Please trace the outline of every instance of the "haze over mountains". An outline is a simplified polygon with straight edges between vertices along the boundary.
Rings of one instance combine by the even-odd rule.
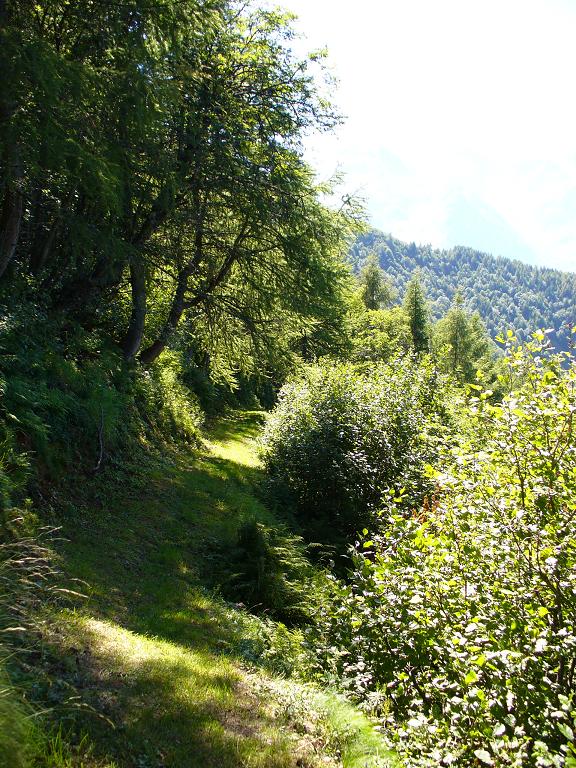
[[[479,312],[492,337],[509,328],[523,335],[540,328],[553,328],[557,331],[569,324],[576,325],[576,273],[533,266],[519,261],[490,255],[467,247],[460,246],[446,250],[433,248],[429,245],[408,244],[375,229],[359,236],[350,250],[350,259],[355,268],[360,267],[370,252],[376,252],[381,266],[389,276],[400,297],[404,294],[405,286],[415,271],[419,270],[421,282],[427,293],[433,319],[438,319],[447,311],[457,290],[462,293],[466,306]]]

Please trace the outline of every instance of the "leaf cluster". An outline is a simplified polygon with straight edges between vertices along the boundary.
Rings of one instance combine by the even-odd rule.
[[[405,497],[413,501],[425,493],[429,485],[423,471],[424,465],[433,456],[435,437],[441,421],[443,381],[427,361],[418,362],[407,356],[391,362],[361,366],[346,363],[311,366],[299,377],[286,384],[280,392],[278,405],[269,418],[262,441],[262,457],[272,480],[293,503],[298,518],[310,534],[320,540],[334,539],[348,541],[360,530],[375,523],[384,497],[392,489],[402,490]]]

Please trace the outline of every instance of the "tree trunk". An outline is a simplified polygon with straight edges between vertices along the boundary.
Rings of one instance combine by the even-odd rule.
[[[21,170],[18,163],[14,180],[8,183],[4,197],[0,222],[0,278],[3,276],[15,253],[19,238],[23,212],[23,195],[18,187],[21,180]]]
[[[5,272],[15,253],[18,244],[23,214],[23,198],[21,186],[23,179],[23,174],[17,142],[9,137],[9,131],[0,139],[5,142],[3,155],[4,167],[7,177],[0,215],[0,279]],[[8,88],[0,92],[0,126],[3,132],[10,122],[15,112],[17,104],[10,101],[7,94]],[[11,9],[5,0],[0,0],[0,32],[8,28],[12,21]],[[12,75],[9,64],[5,75],[9,79]],[[10,62],[0,61],[2,69]]]
[[[186,307],[186,294],[190,277],[203,261],[204,231],[204,208],[199,187],[195,182],[192,194],[195,214],[194,252],[193,257],[179,272],[176,289],[168,317],[157,339],[146,349],[141,353],[140,358],[145,365],[154,362],[164,349],[178,325]],[[198,178],[199,170],[198,163],[195,170],[195,177]]]
[[[144,364],[151,364],[160,354],[163,351],[179,323],[185,308],[185,298],[188,282],[188,270],[180,275],[168,317],[157,339],[141,353],[140,358]]]
[[[195,256],[185,269],[179,275],[177,287],[168,319],[158,339],[144,351],[141,356],[142,361],[146,363],[153,362],[165,347],[181,318],[184,310],[199,306],[228,276],[239,256],[242,244],[247,235],[248,229],[249,217],[246,217],[228,253],[217,272],[198,291],[194,297],[186,301],[186,294],[189,278],[202,261],[203,257],[203,237],[204,227],[203,220],[196,231]]]
[[[140,347],[144,331],[147,305],[146,288],[146,270],[143,262],[140,256],[136,256],[133,260],[130,266],[130,275],[132,302],[132,307],[130,323],[122,344],[125,359],[130,360],[135,357]]]
[[[37,233],[32,248],[30,258],[30,271],[34,276],[38,276],[43,269],[48,260],[49,255],[56,238],[59,222],[59,217],[57,217],[52,224],[48,231],[45,230],[41,233]]]
[[[167,190],[163,190],[159,194],[141,225],[140,229],[130,242],[137,252],[132,257],[130,268],[130,274],[132,305],[130,324],[122,343],[125,359],[130,360],[136,356],[140,348],[144,332],[147,309],[146,269],[142,251],[146,243],[168,218],[174,203]]]

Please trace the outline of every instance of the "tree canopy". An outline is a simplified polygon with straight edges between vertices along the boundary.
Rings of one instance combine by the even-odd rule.
[[[234,323],[255,349],[263,345],[271,327],[298,325],[312,339],[320,327],[335,319],[346,272],[340,259],[351,218],[323,207],[313,176],[302,158],[301,138],[304,131],[330,129],[340,119],[320,91],[317,54],[301,60],[291,52],[291,15],[221,0],[165,0],[152,4],[139,0],[117,3],[10,0],[2,5],[1,63],[8,85],[0,97],[1,218],[0,223],[0,289],[11,295],[16,288],[51,311],[63,312],[87,329],[99,328],[121,348],[125,357],[151,363],[173,338],[183,321],[198,328],[197,338],[206,342],[205,325]]]

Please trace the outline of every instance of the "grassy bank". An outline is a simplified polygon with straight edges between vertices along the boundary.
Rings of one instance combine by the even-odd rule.
[[[54,503],[53,521],[62,527],[62,540],[57,545],[60,567],[67,577],[82,580],[86,598],[49,619],[40,654],[24,663],[19,682],[37,706],[49,706],[48,720],[61,734],[37,764],[61,767],[110,768],[173,768],[253,766],[373,766],[390,764],[376,731],[350,705],[335,696],[273,676],[246,664],[244,650],[258,620],[219,598],[212,589],[211,577],[243,522],[251,519],[273,526],[278,522],[253,492],[260,470],[253,446],[262,416],[254,412],[238,414],[215,425],[201,452],[148,453],[102,474],[70,485]]]

